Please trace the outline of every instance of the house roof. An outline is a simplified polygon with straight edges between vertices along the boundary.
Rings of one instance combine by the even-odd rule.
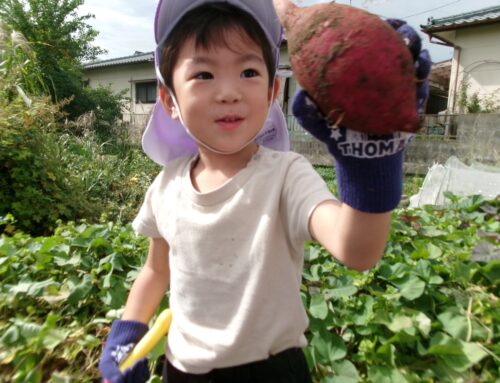
[[[433,17],[429,17],[427,24],[421,25],[422,30],[427,33],[442,31],[454,30],[471,26],[475,26],[481,24],[486,24],[500,22],[500,6],[494,6],[485,8],[475,11],[455,15],[443,18],[434,19]]]
[[[133,55],[129,56],[103,60],[99,60],[83,64],[84,69],[93,69],[113,66],[130,64],[143,63],[154,62],[154,57],[153,52],[146,52],[148,53],[140,52],[135,52]]]
[[[83,68],[87,70],[92,69],[114,66],[141,63],[154,62],[154,52],[142,52],[136,51],[133,55],[103,60],[99,60],[85,63],[83,63]],[[286,37],[283,37],[281,47],[286,46],[287,42]]]
[[[452,60],[451,59],[443,61],[437,63],[433,63],[431,71],[429,78],[430,85],[436,88],[439,88],[444,90],[448,90],[450,80],[451,72],[451,66]]]

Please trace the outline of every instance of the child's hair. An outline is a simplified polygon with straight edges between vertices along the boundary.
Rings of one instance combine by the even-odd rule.
[[[277,60],[274,56],[269,42],[264,32],[258,23],[251,15],[239,8],[227,3],[208,3],[192,10],[185,14],[174,28],[164,43],[161,60],[160,71],[165,81],[165,85],[174,92],[172,81],[172,73],[182,46],[189,38],[194,37],[196,48],[210,49],[219,44],[227,44],[226,31],[231,30],[240,31],[245,34],[261,48],[269,76],[269,88],[273,86]]]

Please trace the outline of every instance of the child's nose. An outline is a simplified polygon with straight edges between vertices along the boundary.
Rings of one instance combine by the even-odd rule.
[[[241,92],[237,88],[234,83],[222,83],[219,88],[217,94],[216,98],[218,102],[225,103],[233,103],[241,100]]]

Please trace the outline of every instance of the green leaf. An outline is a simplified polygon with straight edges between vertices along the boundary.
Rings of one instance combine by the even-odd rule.
[[[310,246],[306,246],[305,256],[305,260],[310,262],[311,261],[318,259],[320,256],[320,250],[316,246],[308,245]]]
[[[424,313],[420,312],[415,318],[415,322],[417,323],[417,327],[422,334],[426,337],[429,335],[431,328],[431,320]]]
[[[430,278],[431,274],[431,265],[430,261],[426,260],[420,259],[417,263],[414,269],[415,274],[416,274],[423,279],[427,281]]]
[[[340,298],[348,297],[356,294],[358,290],[355,286],[351,285],[349,286],[340,287],[336,288],[327,290],[325,293],[327,296],[327,298],[337,299]]]
[[[444,236],[448,233],[442,230],[441,230],[434,226],[426,226],[421,229],[420,234],[426,237],[431,237],[429,238],[435,237]]]
[[[435,245],[431,242],[429,242],[426,246],[427,250],[429,254],[429,259],[437,259],[441,257],[442,255],[442,251],[439,247]]]
[[[413,327],[413,322],[411,318],[407,316],[401,315],[396,315],[392,320],[387,326],[392,332],[397,333],[403,330],[408,329]]]
[[[121,280],[115,280],[111,288],[107,289],[102,300],[107,306],[116,309],[121,308],[124,304],[124,303],[129,291],[128,289]]]
[[[84,337],[78,340],[78,344],[82,347],[88,349],[92,349],[101,346],[101,340],[98,338],[90,334],[86,334]]]
[[[424,281],[418,277],[414,275],[410,275],[405,278],[404,279],[394,283],[400,290],[401,295],[405,298],[411,301],[416,299],[420,297],[423,293],[426,285]]]
[[[396,349],[394,345],[389,343],[386,344],[381,346],[377,349],[377,356],[379,356],[381,360],[385,361],[388,367],[389,366],[396,367],[395,358]]]
[[[105,238],[101,237],[96,237],[98,238],[94,238],[90,244],[90,247],[93,249],[101,249],[99,248],[106,249],[110,249],[111,247],[110,243]]]
[[[451,336],[462,340],[466,340],[468,329],[468,322],[466,317],[457,313],[455,309],[452,311],[447,311],[438,315],[438,318],[442,325],[444,330]]]
[[[481,271],[492,284],[498,284],[500,280],[500,261],[489,261],[486,265],[482,267]]]
[[[36,297],[41,295],[44,291],[47,288],[54,285],[58,285],[52,280],[54,279],[48,279],[48,280],[37,282],[33,282],[30,287],[28,293],[29,296]]]
[[[365,326],[366,329],[368,323],[372,320],[373,316],[373,308],[375,303],[375,299],[369,295],[363,295],[357,298],[360,303],[359,309],[355,311],[351,317],[354,324],[358,326]]]
[[[52,351],[64,341],[65,341],[70,332],[70,331],[66,330],[56,329],[51,329],[43,335],[42,342],[43,346],[50,351]]]
[[[42,246],[39,251],[44,253],[48,253],[66,255],[69,253],[70,247],[66,244],[61,243],[62,239],[63,238],[59,237],[53,236],[54,237],[49,237],[44,240]]]
[[[355,366],[351,362],[347,360],[342,361],[333,363],[332,365],[335,375],[331,381],[334,383],[355,383],[359,382],[360,378],[357,370]]]
[[[41,368],[38,366],[32,369],[30,368],[31,369],[26,368],[20,371],[18,371],[14,377],[14,381],[16,382],[31,383],[41,383],[42,381],[42,375]]]
[[[30,289],[33,283],[32,281],[28,281],[24,280],[15,285],[11,286],[9,290],[10,294],[14,295],[21,294],[27,294]]]
[[[368,370],[368,382],[373,383],[408,383],[407,379],[395,368],[386,367],[382,366],[370,366]]]
[[[42,326],[36,323],[25,321],[27,320],[15,319],[13,322],[18,328],[21,336],[26,339],[33,339],[37,337],[40,333],[42,329]]]
[[[451,369],[458,372],[463,372],[484,358],[487,354],[477,343],[465,342],[450,337],[442,333],[439,333],[430,340],[432,345],[427,351],[427,355],[436,355]]]
[[[50,383],[72,383],[73,380],[72,380],[71,376],[58,372],[56,372],[52,374],[51,379],[49,382]]]
[[[429,278],[428,282],[429,284],[434,285],[439,285],[443,283],[444,282],[443,278],[438,275],[433,275]]]
[[[81,261],[81,255],[77,253],[75,253],[72,257],[68,258],[66,257],[62,257],[58,256],[54,257],[54,261],[57,265],[62,267],[65,266],[72,266],[76,267],[80,265]]]
[[[346,347],[342,339],[338,336],[325,329],[319,332],[314,333],[311,341],[311,345],[314,350],[314,359],[318,362],[325,365],[329,365],[333,362],[341,359],[345,357],[347,353]]]
[[[310,276],[308,279],[308,280],[313,281],[320,281],[319,270],[320,272],[321,265],[319,264],[315,264],[311,266],[310,271]]]
[[[309,311],[311,315],[315,318],[320,319],[324,319],[327,317],[328,313],[328,308],[327,303],[323,294],[316,294],[311,297],[311,301],[309,307]]]
[[[474,342],[465,342],[461,341],[463,348],[464,355],[466,356],[469,361],[470,365],[473,365],[477,363],[481,360],[488,355],[484,348],[479,345],[481,344]]]
[[[68,298],[68,303],[71,305],[77,305],[91,290],[93,286],[92,285],[91,277],[89,275],[85,275],[81,281],[77,284],[70,287],[70,294]]]
[[[10,346],[14,346],[18,341],[20,336],[19,329],[15,326],[13,325],[8,328],[2,335],[0,339],[0,344],[4,345],[8,347]]]

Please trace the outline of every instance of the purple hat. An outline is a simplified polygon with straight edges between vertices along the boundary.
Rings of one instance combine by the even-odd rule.
[[[181,156],[197,153],[197,146],[196,142],[179,120],[172,119],[164,109],[158,98],[142,139],[143,150],[152,160],[161,165]],[[165,84],[159,69],[163,46],[171,31],[184,15],[191,10],[201,5],[212,2],[218,2],[222,0],[160,0],[157,8],[154,27],[155,31],[155,38],[157,45],[155,51],[155,67],[157,79],[163,84]],[[271,0],[227,0],[225,1],[249,13],[259,23],[268,39],[276,58],[276,68],[278,68],[280,48],[282,37],[282,29]],[[277,150],[285,151],[291,149],[286,121],[278,102],[274,102],[270,108],[267,120],[255,140],[259,144]]]

